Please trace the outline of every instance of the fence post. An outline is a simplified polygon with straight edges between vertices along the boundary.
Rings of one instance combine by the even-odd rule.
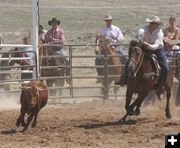
[[[72,74],[72,53],[73,55],[72,50],[73,49],[72,46],[69,46],[69,69],[68,67],[69,72],[70,76],[69,74],[70,79],[69,84],[70,82],[69,86],[70,84],[70,93],[71,97],[74,97],[73,88]]]
[[[38,42],[38,20],[39,4],[39,0],[33,0],[33,4],[32,2],[33,6],[32,12],[33,14],[33,20],[32,18],[33,25],[32,23],[33,29],[32,27],[33,31],[33,51],[37,52],[36,53],[37,63],[36,63],[38,68],[37,69],[37,73],[38,75],[36,77],[38,81],[39,79],[39,72],[40,74],[39,69],[39,57]]]
[[[109,82],[108,77],[108,55],[106,49],[105,52],[106,50],[105,55],[105,72],[104,85],[104,99],[108,99],[109,95],[109,87],[108,89],[109,85],[108,87],[108,80]]]

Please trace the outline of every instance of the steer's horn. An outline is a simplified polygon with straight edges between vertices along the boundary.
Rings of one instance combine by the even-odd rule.
[[[30,89],[32,87],[26,86],[19,86],[20,89]]]
[[[48,89],[37,88],[38,91],[44,91]]]
[[[19,86],[20,89],[23,89],[25,87]]]

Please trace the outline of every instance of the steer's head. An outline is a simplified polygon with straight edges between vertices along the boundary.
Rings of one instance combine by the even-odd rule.
[[[21,97],[21,101],[25,103],[27,105],[28,109],[29,110],[35,107],[38,102],[39,94],[39,89],[37,87],[33,86],[29,87],[30,86],[23,86],[22,88],[21,86],[22,92]]]

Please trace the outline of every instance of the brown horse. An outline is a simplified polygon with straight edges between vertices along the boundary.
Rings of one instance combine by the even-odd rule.
[[[145,49],[147,49],[148,48],[144,47],[145,45],[140,42],[135,41],[131,41],[129,49],[129,59],[130,61],[129,65],[128,80],[126,94],[126,101],[125,108],[127,112],[124,117],[119,121],[125,121],[128,115],[139,115],[140,113],[140,108],[142,103],[150,91],[156,89],[157,83],[157,78],[153,79],[157,76],[154,73],[154,69],[151,63],[151,58],[148,53]],[[165,110],[167,118],[171,118],[169,102],[170,102],[171,93],[171,89],[173,82],[173,71],[171,67],[169,67],[169,69],[166,81],[163,88],[166,92],[167,101]],[[135,101],[130,105],[132,98],[132,94],[137,94],[137,97]]]
[[[41,68],[40,72],[42,77],[49,77],[46,81],[48,87],[53,87],[54,84],[56,88],[57,87],[61,87],[64,86],[64,79],[62,78],[54,78],[50,79],[50,77],[55,77],[64,76],[64,61],[62,57],[56,52],[56,48],[52,47],[43,47],[41,41],[39,41],[39,43],[40,63]],[[49,91],[51,96],[56,94],[58,91],[58,95],[61,96],[62,94],[62,90],[61,88],[53,89],[50,88]],[[49,65],[52,68],[48,68]],[[44,65],[44,69],[43,67]],[[51,57],[48,57],[49,56]]]
[[[109,40],[102,36],[101,36],[98,41],[97,44],[101,45],[97,47],[95,51],[96,55],[97,55],[96,59],[100,57],[106,58],[107,56],[107,75],[111,77],[108,77],[108,82],[107,80],[108,85],[112,83],[114,80],[114,82],[118,81],[119,77],[117,77],[117,75],[121,74],[122,72],[122,67],[119,65],[122,65],[122,63],[118,53],[117,52],[114,47],[111,46]],[[97,72],[99,76],[105,76],[105,69],[103,68],[96,68]],[[96,61],[96,65],[101,65],[101,66],[105,65],[106,59],[99,59],[100,64],[97,64],[96,60],[95,63]],[[118,93],[119,87],[114,87],[113,91],[116,95]],[[104,85],[105,85],[105,79],[102,80],[104,81],[98,81]],[[116,74],[116,77],[115,76]]]

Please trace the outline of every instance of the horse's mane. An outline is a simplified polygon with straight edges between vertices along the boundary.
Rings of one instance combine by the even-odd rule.
[[[145,58],[149,59],[151,56],[152,52],[151,52],[148,50],[146,49],[148,48],[147,45],[143,44],[141,41],[133,40],[130,42],[129,51],[129,55],[130,55],[133,49],[132,47],[137,47],[141,48],[141,49],[144,54]]]

